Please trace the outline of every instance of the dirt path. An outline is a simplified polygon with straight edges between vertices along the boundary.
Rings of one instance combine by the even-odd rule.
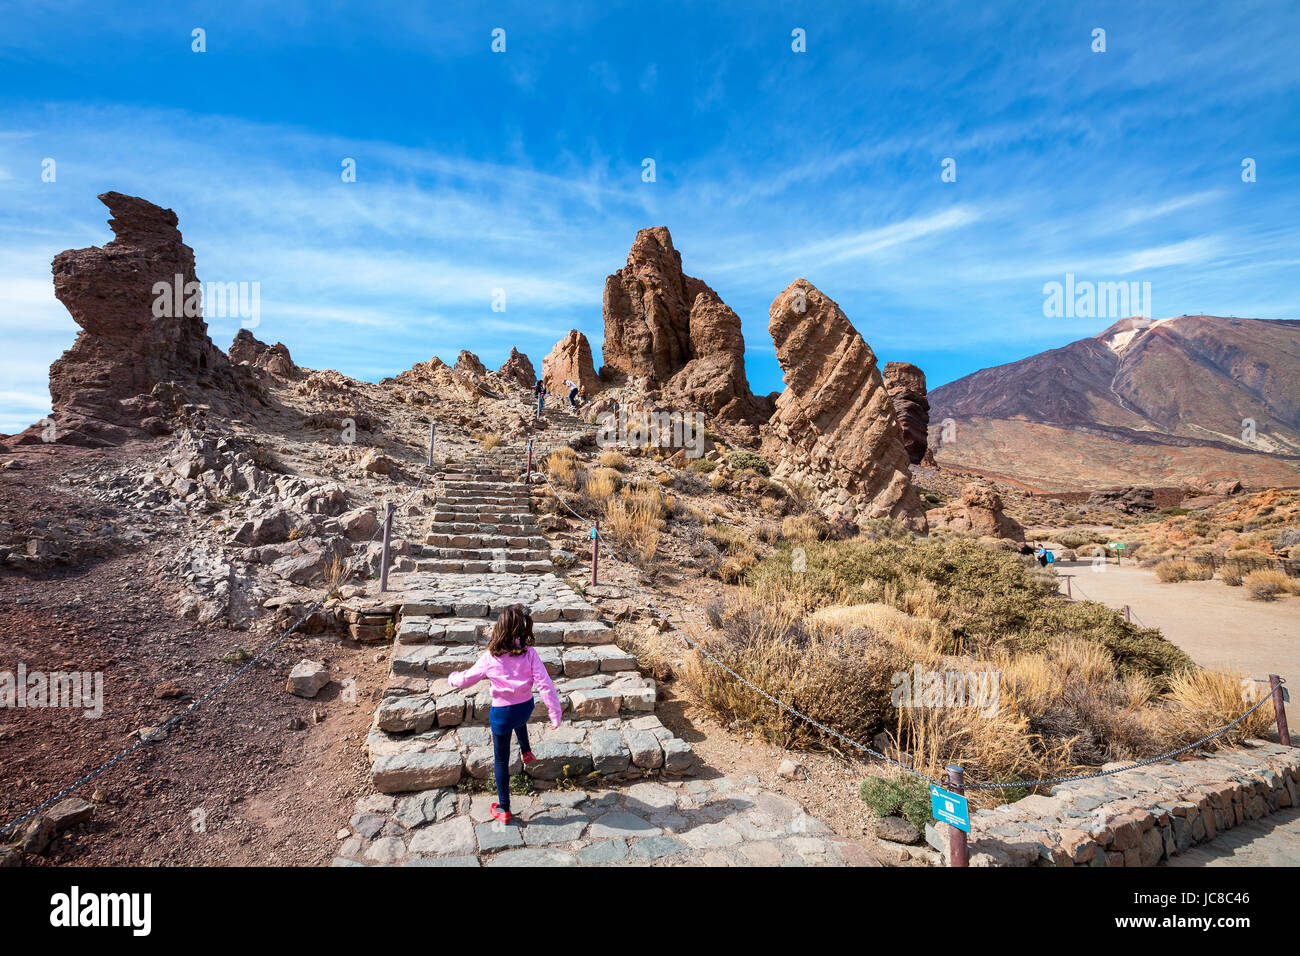
[[[1280,673],[1294,687],[1300,687],[1300,599],[1286,598],[1271,602],[1249,600],[1243,588],[1231,588],[1216,580],[1160,584],[1153,571],[1127,566],[1107,565],[1104,571],[1094,571],[1088,562],[1060,562],[1058,571],[1077,575],[1073,580],[1074,596],[1090,598],[1117,609],[1129,604],[1139,624],[1160,628],[1167,638],[1189,653],[1197,663],[1207,667],[1238,670],[1248,677],[1265,677],[1270,673]]]

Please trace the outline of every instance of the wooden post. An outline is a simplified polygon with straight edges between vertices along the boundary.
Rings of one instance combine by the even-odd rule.
[[[436,423],[431,421],[429,429],[429,433],[428,456],[427,461],[428,467],[432,468],[434,459],[434,447],[436,436]]]
[[[394,511],[394,505],[389,501],[386,505],[383,530],[381,561],[380,592],[386,592],[388,588],[388,576],[390,557],[392,522]]]
[[[595,586],[598,582],[598,561],[599,543],[600,539],[599,534],[599,522],[597,518],[594,524],[592,538],[591,575],[590,583]]]
[[[1123,607],[1123,613],[1125,617],[1126,621],[1131,623],[1131,613],[1130,606],[1126,604]]]
[[[1279,738],[1279,742],[1286,747],[1291,745],[1285,710],[1285,704],[1283,693],[1282,681],[1279,675],[1270,674],[1269,678],[1274,704]]]
[[[949,854],[951,867],[969,867],[968,836],[966,832],[949,824]],[[947,769],[949,789],[956,794],[964,795],[964,771],[962,767],[955,765],[947,765]]]

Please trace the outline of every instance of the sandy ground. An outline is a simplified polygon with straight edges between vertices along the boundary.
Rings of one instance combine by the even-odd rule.
[[[1190,654],[1199,665],[1219,669],[1235,669],[1250,677],[1266,677],[1270,673],[1279,673],[1300,693],[1300,598],[1289,597],[1270,602],[1251,601],[1242,587],[1230,588],[1217,579],[1166,584],[1158,582],[1153,571],[1127,566],[1107,565],[1104,571],[1094,571],[1088,562],[1061,562],[1057,571],[1077,575],[1073,580],[1074,596],[1091,598],[1118,609],[1127,603],[1140,624],[1160,628],[1166,637]]]

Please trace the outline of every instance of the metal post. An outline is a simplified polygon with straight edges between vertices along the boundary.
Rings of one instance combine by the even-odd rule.
[[[1291,746],[1289,732],[1285,710],[1285,704],[1283,693],[1282,681],[1279,675],[1270,674],[1269,678],[1275,709],[1279,740],[1283,746]]]
[[[531,475],[533,471],[533,440],[528,441],[527,456],[526,483],[531,484]]]
[[[434,447],[436,436],[436,423],[431,421],[429,429],[429,439],[427,464],[432,469],[434,458]]]
[[[590,583],[595,586],[598,582],[598,568],[599,536],[599,522],[597,518],[593,527],[592,546],[591,569],[591,578]]]
[[[394,511],[394,504],[387,502],[385,512],[382,543],[380,589],[381,593],[388,590],[388,575],[390,560],[392,522]]]
[[[966,832],[949,825],[949,854],[951,867],[969,867],[968,836]],[[962,767],[957,765],[948,765],[946,769],[948,777],[949,789],[956,794],[964,795],[964,771]]]

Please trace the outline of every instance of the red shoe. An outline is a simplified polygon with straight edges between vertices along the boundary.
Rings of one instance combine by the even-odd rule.
[[[520,754],[522,761],[525,765],[533,763],[536,759],[533,753],[531,751]]]
[[[491,803],[491,816],[495,819],[504,824],[509,824],[511,819],[511,814],[509,810],[500,810],[498,803]]]

